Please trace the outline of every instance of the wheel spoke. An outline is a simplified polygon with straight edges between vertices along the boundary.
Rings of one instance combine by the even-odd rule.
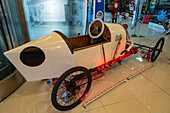
[[[79,71],[79,69],[71,71],[65,75],[62,75],[66,77],[63,77],[59,78],[55,85],[53,89],[54,91],[51,93],[56,96],[52,96],[52,102],[54,106],[58,109],[62,109],[61,108],[65,110],[65,109],[69,109],[71,108],[67,106],[74,106],[74,107],[80,103],[81,101],[81,99],[89,89],[90,88],[89,85],[91,85],[91,75],[88,75],[89,73],[87,69],[81,67]]]
[[[160,49],[155,49],[155,51],[160,51]]]

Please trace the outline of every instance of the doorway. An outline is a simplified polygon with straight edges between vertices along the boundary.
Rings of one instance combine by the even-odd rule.
[[[4,55],[3,53],[11,48],[12,48],[12,44],[9,42],[11,42],[9,36],[7,27],[5,21],[2,8],[0,4],[0,81],[6,77],[10,74],[15,71],[15,70],[14,66],[12,66]]]
[[[3,100],[13,92],[23,83],[24,79],[18,72],[16,69],[8,60],[4,55],[3,53],[19,45],[18,40],[15,39],[16,36],[15,31],[12,27],[9,27],[12,25],[9,19],[9,10],[7,13],[7,9],[5,9],[4,5],[5,5],[3,0],[0,0],[0,103]]]

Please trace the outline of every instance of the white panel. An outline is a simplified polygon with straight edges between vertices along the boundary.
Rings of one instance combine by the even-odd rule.
[[[76,65],[75,64],[72,53],[71,52],[65,42],[62,38],[61,36],[56,33],[52,33],[41,38],[35,40],[31,42],[25,44],[21,46],[11,50],[4,53],[5,55],[13,64],[20,72],[26,79],[27,81],[31,81],[45,79],[51,78],[58,77],[67,70]],[[20,55],[21,51],[27,47],[31,47],[29,46],[35,46],[40,48],[45,54],[45,60],[41,65],[34,67],[27,66],[20,61]]]
[[[79,66],[83,66],[89,69],[92,68],[94,68],[100,65],[104,64],[104,60],[102,48],[102,45],[97,45],[99,46],[96,46],[84,49],[77,51],[76,50],[74,54],[73,54],[75,61],[76,65]]]
[[[104,44],[105,54],[106,58],[106,62],[110,61],[110,59],[111,61],[113,57],[115,52],[116,46],[117,48],[118,41],[116,41],[116,35],[118,36],[122,35],[122,40],[121,38],[120,46],[118,48],[117,55],[116,53],[115,58],[119,57],[122,51],[124,51],[126,46],[126,32],[125,30],[121,25],[112,23],[105,23],[105,24],[109,29],[111,33],[111,42]]]

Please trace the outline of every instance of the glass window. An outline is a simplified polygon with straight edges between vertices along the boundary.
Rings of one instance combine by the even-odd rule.
[[[43,36],[50,33],[54,31],[59,31],[66,35],[68,37],[77,36],[79,32],[82,36],[84,34],[85,30],[85,0],[23,0],[23,3],[25,14],[28,27],[29,30],[30,40],[33,40]]]
[[[22,33],[20,25],[19,20],[17,13],[17,8],[16,7],[15,0],[9,0],[7,1],[8,0],[4,1],[6,2],[7,6],[9,6],[9,11],[10,9],[9,13],[10,12],[12,18],[10,19],[13,21],[13,25],[12,28],[13,26],[16,34],[17,42],[19,45],[16,46],[18,46],[24,44],[24,40],[25,41],[23,36]]]
[[[2,29],[1,29],[0,30],[0,82],[2,80],[9,75],[14,72],[15,69],[13,65],[11,65],[4,55],[3,53],[5,52],[8,47],[6,45],[4,40],[2,39],[4,39],[3,35],[4,37],[3,33]],[[1,27],[2,24],[0,24],[0,27],[2,28],[2,25]]]
[[[7,1],[8,0],[2,0],[0,6],[0,81],[2,80],[13,73],[16,69],[15,68],[7,59],[4,55],[4,52],[9,50],[24,43],[23,38],[21,31],[21,30],[18,17],[17,15],[17,11],[15,5],[15,0],[11,0]]]

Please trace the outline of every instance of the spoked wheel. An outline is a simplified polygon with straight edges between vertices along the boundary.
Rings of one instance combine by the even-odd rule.
[[[165,39],[164,38],[160,38],[153,49],[151,56],[151,62],[153,62],[157,59],[159,55],[162,50],[164,43]]]
[[[87,95],[91,85],[92,79],[90,72],[85,68],[83,67],[75,67],[70,69],[63,74],[62,75],[57,81],[53,88],[52,92],[51,99],[53,105],[56,109],[64,111],[69,110],[75,107],[83,101]]]

